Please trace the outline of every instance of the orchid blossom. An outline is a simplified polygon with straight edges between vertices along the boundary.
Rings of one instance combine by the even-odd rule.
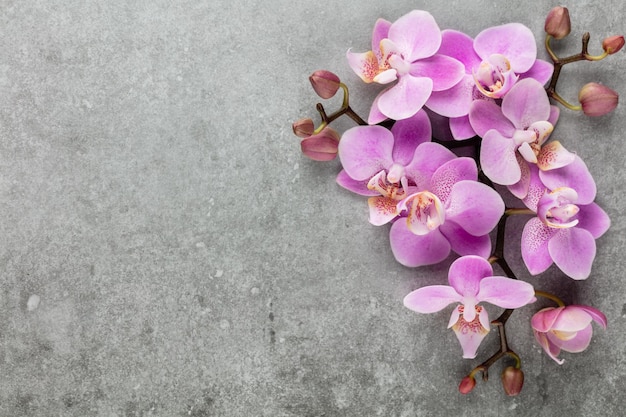
[[[592,335],[592,320],[606,330],[607,322],[606,316],[596,308],[579,305],[571,305],[554,308],[545,308],[536,313],[531,320],[531,324],[536,339],[547,355],[559,364],[563,364],[564,360],[557,358],[561,350],[573,353],[583,352],[589,345]]]
[[[372,50],[365,53],[353,53],[349,50],[347,54],[348,63],[355,72],[367,83],[389,84],[397,80],[396,84],[384,90],[375,100],[369,116],[368,123],[375,124],[389,118],[396,120],[409,118],[420,110],[433,91],[445,90],[457,84],[463,76],[463,65],[457,60],[436,53],[441,43],[441,33],[439,27],[431,14],[424,11],[415,10],[403,16],[393,23],[380,18],[375,25],[372,38]]]
[[[557,140],[545,144],[558,117],[558,108],[551,106],[544,88],[535,80],[530,78],[518,82],[503,99],[501,107],[493,102],[485,101],[477,101],[473,103],[469,115],[470,121],[476,132],[483,138],[480,157],[481,166],[486,176],[496,183],[509,186],[510,191],[519,198],[524,198],[528,188],[527,178],[523,175],[529,164],[535,164],[543,171],[554,170],[574,162],[575,154],[568,152]]]
[[[519,308],[535,301],[534,290],[532,285],[523,281],[493,275],[493,270],[489,262],[479,256],[464,256],[453,262],[449,269],[448,278],[450,286],[438,285],[422,287],[408,294],[404,299],[404,306],[418,313],[434,313],[440,311],[450,304],[458,303],[451,315],[448,327],[453,329],[462,347],[464,358],[474,358],[480,344],[489,331],[490,323],[486,309],[479,305],[480,301],[504,308]]]

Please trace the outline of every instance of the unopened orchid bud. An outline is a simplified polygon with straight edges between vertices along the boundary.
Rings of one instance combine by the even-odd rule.
[[[558,6],[550,10],[546,18],[545,24],[544,28],[545,32],[556,39],[561,39],[567,36],[571,30],[571,23],[568,9],[566,7]]]
[[[616,36],[611,36],[604,39],[602,43],[603,50],[609,54],[613,54],[621,50],[625,43],[624,36],[618,35],[614,35]]]
[[[471,392],[474,388],[476,386],[476,382],[473,376],[467,376],[462,379],[460,384],[459,385],[459,392],[462,394],[467,394]]]
[[[318,134],[307,137],[301,141],[301,149],[304,155],[313,160],[318,161],[329,161],[335,159],[337,155],[340,136],[337,132],[330,128],[326,127]]]
[[[340,86],[340,80],[338,76],[331,72],[326,70],[318,70],[313,73],[309,78],[312,86],[315,91],[321,98],[326,99],[333,97],[336,93]]]
[[[313,120],[309,118],[303,118],[293,123],[292,128],[295,135],[301,138],[305,138],[311,136],[315,129]]]
[[[516,368],[512,366],[508,366],[503,372],[501,376],[502,382],[503,387],[505,392],[508,396],[517,396],[521,392],[523,385],[524,379],[524,375],[521,369]]]
[[[617,106],[619,97],[617,93],[604,85],[592,82],[583,86],[579,93],[578,98],[581,104],[583,113],[589,116],[602,116],[614,110]]]

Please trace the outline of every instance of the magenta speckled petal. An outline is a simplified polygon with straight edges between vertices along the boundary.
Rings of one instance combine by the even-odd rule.
[[[415,77],[423,77],[430,78],[433,82],[433,91],[440,91],[448,89],[457,84],[465,76],[465,70],[463,64],[455,59],[439,54],[434,55],[434,56],[416,61],[411,64],[410,74]]]
[[[392,155],[394,140],[392,133],[388,130],[379,126],[358,126],[350,129],[344,133],[339,143],[338,152],[342,165],[344,169],[350,177],[356,180],[368,180],[377,173],[383,169],[387,169],[393,164]]]
[[[404,55],[404,59],[409,62],[429,57],[435,54],[439,48],[441,43],[441,34],[440,29],[432,15],[426,11],[414,10],[396,20],[390,27],[388,34],[388,38],[396,44],[398,48]]]
[[[532,275],[536,275],[542,273],[552,265],[553,261],[548,250],[548,243],[555,233],[555,230],[545,226],[536,216],[527,222],[522,232],[521,245],[521,251],[522,257],[527,268]]]
[[[397,261],[401,264],[409,267],[413,267],[436,264],[444,260],[450,254],[450,245],[446,238],[437,229],[425,235],[419,236],[412,233],[408,228],[405,219],[400,219],[391,225],[390,234],[390,243],[392,251]]]
[[[432,91],[432,87],[433,83],[431,79],[422,77],[418,78],[408,75],[401,76],[397,84],[382,93],[378,98],[378,110],[387,117],[395,120],[399,120],[409,118],[419,111],[426,102]]]
[[[409,309],[419,313],[431,313],[438,312],[452,303],[458,303],[462,301],[462,296],[450,286],[442,285],[434,285],[432,286],[422,287],[408,294],[404,299],[403,303]]]
[[[539,169],[533,164],[529,164],[528,167],[530,176],[529,183],[526,196],[522,200],[527,207],[532,210],[536,212],[537,210],[538,203],[541,198],[545,193],[547,189],[545,185],[541,181],[539,174]]]
[[[474,181],[460,181],[452,187],[449,198],[446,204],[446,219],[453,221],[458,224],[466,231],[472,235],[479,236],[487,234],[493,230],[499,221],[504,212],[505,206],[503,200],[497,192],[487,185]]]
[[[510,61],[513,71],[519,74],[526,72],[532,67],[536,59],[537,52],[536,43],[533,33],[525,26],[519,23],[510,23],[504,25],[488,28],[479,33],[474,40],[474,49],[483,61],[493,54],[502,54]]]
[[[504,116],[500,107],[494,101],[480,100],[476,100],[471,105],[469,113],[469,120],[473,129],[479,136],[484,137],[489,130],[495,130],[505,137],[512,137],[515,131],[514,125]]]
[[[589,231],[577,227],[573,227],[568,229],[561,229],[549,240],[548,249],[550,255],[556,265],[568,276],[576,280],[582,280],[588,278],[591,272],[592,265],[596,252],[596,247],[595,240]]]
[[[434,193],[444,204],[447,201],[453,186],[459,181],[466,180],[473,182],[477,181],[478,177],[478,172],[475,161],[471,158],[465,157],[461,157],[449,161],[439,167],[432,175],[430,191]]]

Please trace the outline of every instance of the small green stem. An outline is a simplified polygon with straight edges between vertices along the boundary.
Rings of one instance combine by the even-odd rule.
[[[538,290],[535,290],[535,295],[538,296],[550,299],[550,300],[555,302],[559,307],[563,307],[566,305],[565,304],[561,299],[554,295],[550,293]]]
[[[527,208],[507,208],[505,211],[504,215],[506,216],[517,215],[534,215],[537,213],[532,210]]]

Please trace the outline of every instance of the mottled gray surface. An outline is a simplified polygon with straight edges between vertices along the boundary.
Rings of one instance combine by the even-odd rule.
[[[364,87],[346,65],[345,50],[368,50],[373,22],[380,16],[393,21],[415,7],[430,10],[442,28],[458,28],[473,36],[487,26],[515,21],[528,25],[541,40],[544,16],[555,3],[545,0],[513,6],[495,1],[294,2],[285,0],[251,1],[115,0],[103,1],[0,1],[0,326],[0,416],[485,416],[622,415],[625,384],[626,323],[623,197],[625,106],[611,116],[592,120],[566,110],[554,135],[584,158],[597,180],[599,202],[613,218],[612,230],[598,241],[598,254],[590,280],[574,283],[553,267],[543,278],[531,278],[522,267],[517,241],[523,220],[515,221],[507,254],[516,272],[540,288],[558,291],[567,301],[593,305],[606,312],[610,329],[596,332],[591,347],[582,354],[564,354],[565,365],[557,366],[534,343],[528,321],[536,306],[515,313],[508,328],[513,347],[523,356],[526,385],[517,399],[503,396],[496,364],[491,380],[466,397],[457,393],[457,382],[496,347],[496,333],[486,340],[477,360],[462,360],[459,344],[446,326],[449,310],[429,316],[415,315],[402,306],[402,297],[419,286],[445,282],[447,265],[411,270],[395,263],[389,249],[387,229],[368,225],[365,201],[335,185],[338,162],[319,164],[303,158],[290,126],[298,117],[314,117],[316,99],[306,76],[318,67],[333,70],[351,85],[356,110],[366,115],[375,88]],[[575,52],[583,30],[592,31],[592,49],[598,53],[601,38],[624,31],[625,2],[614,0],[603,2],[581,1],[570,6],[574,36],[564,44]],[[562,94],[574,98],[580,85],[598,79],[626,94],[626,54],[595,64],[577,63],[564,71]]]

